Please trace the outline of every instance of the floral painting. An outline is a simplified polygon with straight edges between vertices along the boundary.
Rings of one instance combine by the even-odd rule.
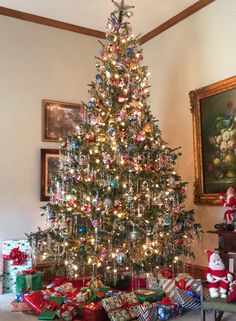
[[[196,204],[221,205],[219,197],[220,192],[225,192],[229,186],[236,188],[236,76],[224,80],[205,87],[200,88],[190,92],[190,96],[193,116],[194,142],[195,187],[194,199]]]

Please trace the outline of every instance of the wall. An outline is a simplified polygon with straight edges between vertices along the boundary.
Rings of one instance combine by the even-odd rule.
[[[25,232],[35,231],[38,225],[44,225],[44,218],[40,218],[40,208],[43,204],[39,202],[40,190],[40,148],[57,148],[57,144],[42,142],[41,137],[42,120],[41,99],[47,99],[78,103],[82,100],[88,100],[87,85],[93,78],[95,74],[95,61],[94,57],[100,49],[97,39],[89,37],[18,20],[6,17],[0,15],[0,109],[1,113],[0,120],[0,242],[4,239],[23,238]]]
[[[195,206],[193,202],[193,193],[194,171],[192,118],[188,94],[190,91],[227,78],[236,74],[236,61],[235,57],[236,43],[233,38],[236,32],[235,18],[236,14],[236,0],[218,0],[150,41],[144,45],[144,52],[145,64],[149,66],[151,74],[150,81],[151,87],[151,108],[159,123],[164,138],[173,147],[182,146],[182,156],[177,165],[177,169],[182,176],[183,180],[188,182],[186,207],[195,208],[196,218],[202,225],[204,231],[211,230],[216,223],[222,223],[223,213],[223,207]],[[205,233],[199,247],[195,243],[196,264],[207,265],[204,250],[217,248],[217,237]]]

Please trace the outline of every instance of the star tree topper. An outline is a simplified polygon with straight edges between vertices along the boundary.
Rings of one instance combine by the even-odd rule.
[[[128,18],[132,16],[134,14],[128,10],[134,8],[134,6],[126,5],[124,4],[124,0],[121,0],[120,4],[117,2],[113,0],[112,1],[117,8],[118,9],[113,12],[114,14],[119,13],[119,15],[118,22],[121,23],[123,18],[124,17],[128,17]]]

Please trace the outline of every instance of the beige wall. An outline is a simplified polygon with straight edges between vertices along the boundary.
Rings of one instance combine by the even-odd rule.
[[[196,218],[202,225],[204,231],[213,229],[214,225],[222,222],[223,214],[223,207],[195,206],[193,200],[194,167],[193,148],[192,117],[190,111],[190,106],[188,94],[190,91],[227,78],[236,74],[236,61],[235,57],[236,45],[234,38],[236,31],[236,0],[218,0],[202,10],[153,39],[144,45],[144,54],[145,64],[149,66],[151,74],[150,81],[151,87],[151,109],[159,121],[163,136],[173,147],[182,146],[182,156],[178,162],[177,169],[181,174],[184,181],[188,181],[187,198],[186,207],[195,209]],[[195,249],[196,258],[196,264],[207,265],[204,249],[213,249],[217,247],[217,237],[205,233],[201,246]]]
[[[40,148],[56,147],[56,145],[41,142],[41,99],[45,98],[66,101],[77,102],[88,97],[86,84],[93,79],[95,72],[95,62],[94,57],[100,49],[96,39],[55,29],[0,16],[0,173],[0,243],[2,239],[24,237],[24,232],[32,231],[40,224],[44,224],[44,218],[40,219],[39,184],[40,158]],[[193,205],[193,184],[194,180],[192,120],[188,95],[189,91],[229,77],[236,74],[236,43],[234,37],[236,33],[236,0],[217,0],[217,1],[143,45],[145,62],[151,72],[150,82],[152,86],[150,102],[153,113],[159,120],[164,139],[172,146],[182,146],[182,155],[176,167],[184,180],[189,182],[186,204],[188,208],[194,207],[197,220],[201,222],[205,231],[213,228],[214,224],[222,221],[223,209],[218,207],[200,207]],[[197,264],[206,265],[204,249],[211,249],[217,246],[216,238],[205,234],[201,246],[196,249]]]
[[[51,28],[6,17],[0,16],[0,244],[3,239],[22,238],[25,232],[34,231],[39,224],[44,224],[45,219],[40,217],[40,207],[43,203],[39,202],[40,186],[40,148],[56,148],[57,144],[41,142],[41,128],[42,124],[41,99],[51,99],[76,103],[88,99],[87,85],[93,78],[95,74],[95,62],[94,57],[100,49],[97,39],[73,33]]]

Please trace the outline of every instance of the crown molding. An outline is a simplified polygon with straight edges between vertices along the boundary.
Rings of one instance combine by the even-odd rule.
[[[64,22],[36,15],[23,12],[0,6],[0,15],[2,15],[22,20],[39,24],[68,31],[82,34],[98,38],[105,39],[106,37],[105,32],[100,31]],[[165,22],[156,28],[152,30],[140,38],[140,43],[143,44],[175,25],[198,11],[203,8],[217,0],[199,0],[191,6],[187,8],[181,12]]]
[[[0,6],[0,15],[2,15],[22,20],[39,24],[47,26],[65,30],[68,31],[82,34],[98,38],[105,39],[106,36],[105,33],[100,31],[68,23],[63,22],[61,21],[48,18],[15,10]]]
[[[198,11],[203,8],[217,0],[200,0],[195,3],[181,12],[165,22],[142,37],[140,39],[141,44],[143,44],[148,41],[175,25]]]

